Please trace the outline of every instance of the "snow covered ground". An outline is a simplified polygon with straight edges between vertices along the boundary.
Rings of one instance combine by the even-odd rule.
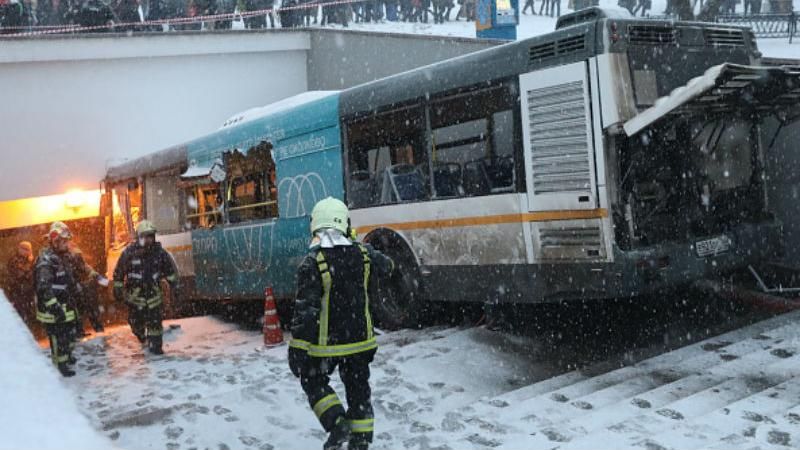
[[[0,289],[0,345],[3,361],[0,365],[0,414],[0,449],[18,450],[31,449],[83,449],[88,450],[113,448],[112,443],[94,430],[87,419],[80,413],[73,395],[62,383],[60,375],[40,349],[11,305]]]
[[[540,355],[554,352],[536,339],[516,337],[480,328],[433,327],[419,331],[406,330],[382,335],[371,379],[376,417],[375,449],[417,449],[504,448],[512,449],[587,448],[722,448],[735,450],[798,447],[800,433],[800,311],[780,316],[613,371],[591,367],[572,372]],[[82,343],[78,349],[78,376],[65,381],[95,426],[124,449],[318,449],[325,437],[308,406],[303,392],[287,367],[286,346],[264,349],[261,334],[208,316],[166,322],[166,356],[146,355],[125,326]],[[342,387],[335,375],[334,387],[342,394]]]
[[[454,21],[458,9],[458,5],[451,13],[451,21],[441,24],[432,24],[432,17],[427,24],[419,23],[389,22],[374,24],[351,23],[350,28],[355,30],[379,32],[464,37],[475,37],[475,27],[474,22]],[[800,58],[800,38],[796,38],[790,45],[787,38],[772,38],[770,39],[758,39],[759,48],[765,57],[784,58]],[[554,30],[556,19],[546,16],[525,14],[520,16],[520,22],[517,32],[519,40],[547,33]],[[662,15],[666,8],[666,0],[653,0],[650,15]],[[600,0],[600,6],[610,8],[619,8],[616,0]],[[800,11],[800,0],[794,0],[794,11]],[[562,13],[568,12],[566,0],[562,0]],[[537,13],[540,6],[540,1],[536,0],[535,4]],[[743,4],[737,4],[737,12],[741,12]],[[524,5],[524,1],[520,1],[520,5]],[[339,25],[330,25],[334,27]]]
[[[297,380],[288,369],[285,346],[265,349],[259,332],[243,331],[236,325],[207,317],[168,322],[164,356],[143,355],[140,345],[125,327],[83,343],[78,348],[78,376],[66,381],[93,422],[121,447],[131,449],[187,449],[191,448],[298,449],[319,448],[325,437],[309,407]],[[403,331],[380,336],[381,348],[373,364],[372,383],[377,421],[376,448],[428,448],[426,443],[436,435],[441,440],[449,440],[448,430],[459,429],[458,419],[447,414],[487,397],[495,396],[562,372],[557,367],[546,364],[535,364],[523,356],[531,350],[516,340],[481,329],[431,328],[421,331]],[[343,392],[336,376],[338,392]]]

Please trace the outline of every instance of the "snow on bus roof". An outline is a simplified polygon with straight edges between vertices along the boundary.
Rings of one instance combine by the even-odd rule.
[[[226,120],[220,128],[221,129],[260,118],[312,102],[329,96],[339,92],[335,90],[329,90],[325,91],[309,91],[286,98],[268,105],[249,109],[239,113]]]
[[[791,66],[774,67],[741,65],[726,63],[709,68],[703,75],[691,79],[686,85],[676,88],[668,95],[657,99],[654,105],[625,122],[623,128],[627,136],[632,136],[670,114],[682,112],[681,108],[693,105],[702,108],[709,108],[715,104],[730,105],[734,108],[741,108],[743,101],[749,107],[764,107],[771,110],[780,105],[797,105],[800,98],[800,92],[792,86],[800,84],[800,71]]]

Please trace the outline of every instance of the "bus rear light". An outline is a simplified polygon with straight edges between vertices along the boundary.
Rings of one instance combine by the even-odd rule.
[[[618,32],[618,28],[616,22],[612,22],[610,27],[610,31],[611,31],[610,37],[613,43],[614,43],[618,42],[620,38]]]

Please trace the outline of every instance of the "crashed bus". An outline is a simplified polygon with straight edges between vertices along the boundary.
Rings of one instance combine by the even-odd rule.
[[[157,194],[175,205],[170,217],[183,240],[175,246],[176,262],[194,283],[197,299],[261,299],[265,285],[273,286],[278,298],[291,299],[294,268],[307,249],[309,215],[314,202],[329,195],[345,199],[360,238],[391,255],[400,266],[399,275],[371,300],[376,319],[389,326],[414,326],[425,301],[529,303],[625,297],[658,292],[738,270],[772,257],[781,247],[781,226],[767,205],[764,153],[774,140],[760,129],[767,118],[784,123],[797,120],[800,101],[800,70],[787,67],[761,67],[754,37],[747,28],[714,24],[638,19],[592,7],[561,17],[553,33],[499,46],[337,92],[310,93],[232,117],[219,131],[174,149],[167,180],[148,162]],[[106,192],[145,190],[140,205],[149,205],[148,174],[135,170],[107,179]],[[167,207],[156,201],[138,215],[149,218]],[[132,200],[117,200],[118,210],[131,209]]]

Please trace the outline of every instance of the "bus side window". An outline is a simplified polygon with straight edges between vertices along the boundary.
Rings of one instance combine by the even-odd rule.
[[[142,199],[142,191],[141,184],[135,181],[130,181],[123,184],[119,184],[113,187],[112,212],[113,212],[112,219],[113,233],[112,238],[114,247],[122,247],[133,241],[135,227],[141,219]]]
[[[275,184],[275,166],[271,153],[272,145],[266,142],[262,142],[251,148],[244,154],[236,150],[224,154],[225,163],[229,176],[226,188],[225,197],[226,208],[229,222],[236,223],[278,217],[277,200],[277,190]]]
[[[353,209],[392,203],[421,201],[429,198],[428,167],[428,158],[425,135],[425,116],[423,107],[414,105],[355,120],[347,124],[349,174],[347,175],[348,202]]]
[[[145,197],[147,218],[154,223],[159,232],[163,234],[169,234],[179,232],[181,228],[180,223],[180,195],[177,188],[178,182],[178,174],[173,175],[159,175],[147,176],[145,180]]]
[[[185,190],[185,194],[187,207],[186,214],[186,228],[190,229],[207,228],[212,228],[218,224],[222,223],[222,197],[219,184],[213,182],[212,184],[191,186]]]
[[[434,194],[438,198],[487,195],[493,193],[513,191],[514,164],[513,101],[507,85],[496,85],[491,87],[473,91],[458,93],[432,102],[430,107],[432,151],[431,157]]]

